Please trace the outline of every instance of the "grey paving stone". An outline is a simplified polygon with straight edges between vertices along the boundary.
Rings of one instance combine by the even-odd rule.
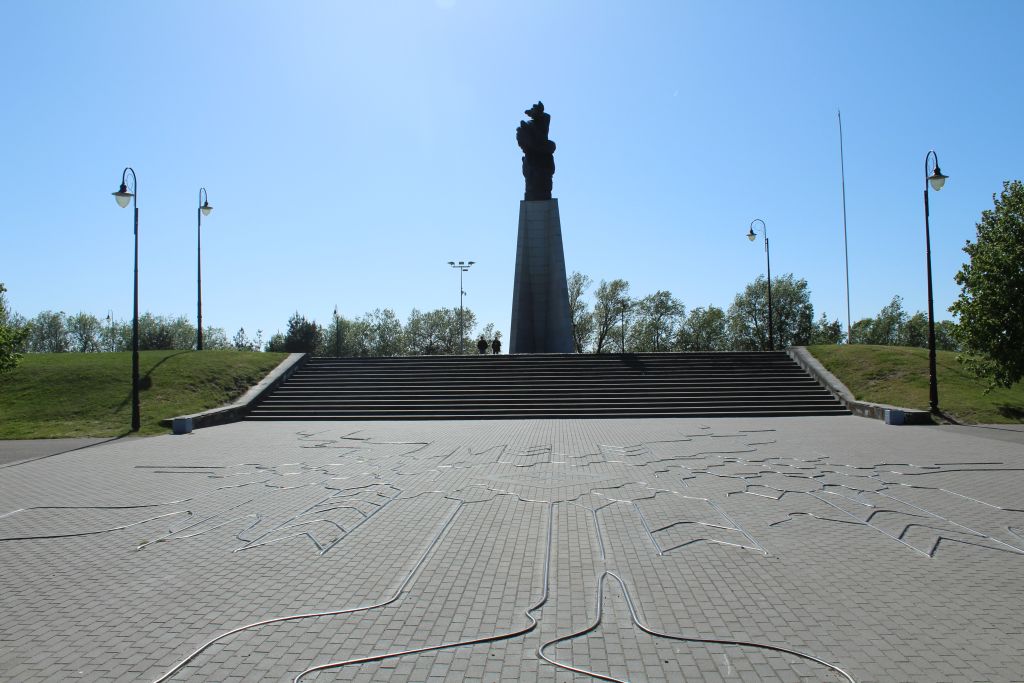
[[[1023,681],[1024,446],[959,430],[891,427],[868,419],[836,417],[732,420],[591,420],[398,423],[243,423],[198,431],[188,436],[117,441],[0,469],[0,681],[158,680],[188,658],[167,680],[423,681],[428,680],[582,680],[569,667],[627,680],[803,681],[859,681]]]

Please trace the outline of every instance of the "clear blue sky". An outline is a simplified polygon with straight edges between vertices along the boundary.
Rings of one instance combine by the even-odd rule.
[[[816,310],[846,323],[837,109],[842,109],[845,141],[852,319],[871,316],[898,293],[910,312],[927,307],[922,193],[925,154],[934,147],[949,182],[932,200],[932,245],[938,318],[959,293],[952,278],[965,258],[961,248],[1004,180],[1022,177],[1022,2],[620,2],[420,0],[385,2],[5,2],[0,23],[1,145],[0,273],[13,309],[29,317],[47,309],[131,318],[132,216],[110,197],[128,164],[139,174],[141,308],[157,314],[195,316],[196,193],[204,185],[215,210],[203,223],[204,322],[233,333],[241,326],[269,337],[295,310],[326,323],[336,303],[346,317],[389,306],[404,320],[411,309],[458,305],[458,274],[448,260],[476,260],[466,277],[467,305],[508,335],[518,212],[523,186],[515,130],[525,108],[542,99],[552,117],[551,136],[557,143],[554,195],[560,203],[567,267],[599,279],[626,278],[637,296],[668,288],[690,308],[711,303],[723,307],[765,268],[764,250],[744,237],[752,218],[764,218],[769,229],[773,272],[807,278]]]

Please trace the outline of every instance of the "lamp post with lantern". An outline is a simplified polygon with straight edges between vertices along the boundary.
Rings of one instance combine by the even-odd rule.
[[[205,188],[200,188],[199,193],[199,205],[197,209],[197,340],[196,345],[197,351],[203,350],[202,302],[201,269],[201,233],[202,217],[210,214],[213,208],[209,204]]]
[[[755,241],[757,234],[754,229],[754,223],[761,223],[761,231],[763,234],[767,265],[767,289],[768,311],[768,332],[769,350],[774,351],[772,303],[769,242],[767,234],[766,224],[762,219],[756,218],[751,222],[747,238],[751,241]]]
[[[938,403],[935,332],[934,325],[932,277],[930,242],[929,209],[929,184],[935,192],[940,191],[948,177],[940,171],[936,151],[932,150],[926,154],[925,163],[925,175],[924,198],[926,250],[928,309],[929,381],[929,397],[930,411],[938,414]],[[934,159],[934,171],[929,175],[929,159]]]
[[[140,429],[139,365],[139,322],[138,303],[139,299],[138,280],[138,262],[139,214],[137,206],[137,179],[134,170],[130,167],[126,167],[123,172],[122,179],[119,190],[112,194],[120,208],[127,208],[129,203],[133,203],[134,213],[134,276],[133,299],[132,344],[132,400],[131,431],[136,432]],[[131,184],[130,192],[128,184],[130,178]]]

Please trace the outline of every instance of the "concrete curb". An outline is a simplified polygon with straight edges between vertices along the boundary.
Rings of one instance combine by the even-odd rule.
[[[176,434],[189,432],[195,429],[208,427],[240,421],[248,414],[249,410],[265,396],[288,378],[307,361],[310,355],[303,353],[291,353],[264,378],[233,403],[190,415],[178,416],[161,420],[160,425],[173,428]]]
[[[884,404],[880,404],[856,400],[852,393],[835,375],[830,372],[803,346],[789,347],[786,351],[788,355],[821,384],[830,391],[854,414],[858,416],[876,419],[885,420],[886,410],[899,411],[903,414],[903,424],[934,424],[930,412]]]

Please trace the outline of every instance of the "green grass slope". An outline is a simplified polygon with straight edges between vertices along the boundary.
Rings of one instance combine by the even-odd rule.
[[[808,347],[809,351],[847,386],[859,400],[925,410],[929,407],[928,350],[920,348],[862,345],[818,345]],[[974,377],[956,360],[956,353],[939,351],[937,355],[937,379],[940,410],[960,423],[1024,423],[1024,384],[1019,383],[1009,389],[996,389],[986,394],[987,383]]]
[[[27,354],[16,369],[0,376],[0,439],[119,436],[129,432],[131,417],[131,352],[119,353],[93,353]],[[165,434],[169,430],[159,425],[161,419],[208,409],[230,402],[259,381],[288,354],[227,351],[148,351],[140,353],[140,390],[141,434]]]

